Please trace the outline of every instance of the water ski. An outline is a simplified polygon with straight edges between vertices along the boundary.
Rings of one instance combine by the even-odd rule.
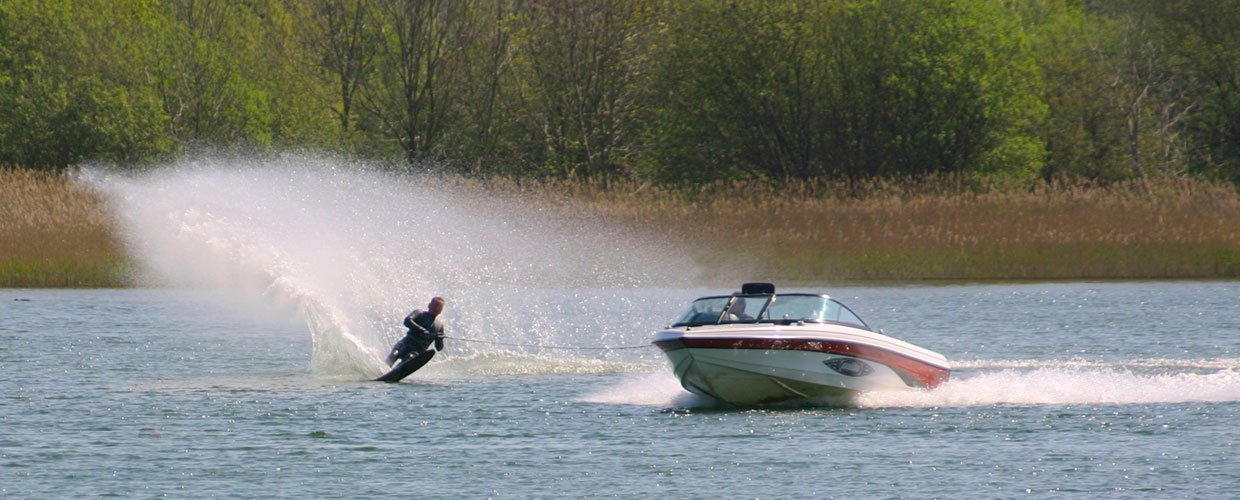
[[[433,358],[436,351],[432,350],[427,350],[422,353],[412,358],[407,359],[398,363],[388,372],[375,380],[383,382],[397,382],[408,376],[418,370]]]

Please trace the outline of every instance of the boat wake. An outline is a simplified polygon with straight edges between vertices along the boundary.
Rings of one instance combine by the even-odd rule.
[[[1139,360],[1104,362],[1072,361],[1061,362],[1009,361],[958,363],[962,368],[951,381],[933,390],[861,394],[854,402],[860,407],[950,407],[992,405],[1095,405],[1212,402],[1240,402],[1240,359],[1170,360],[1143,359]]]
[[[1030,360],[956,361],[951,364],[958,370],[1033,369],[1037,368],[1070,369],[1099,369],[1126,370],[1138,373],[1155,373],[1185,371],[1195,373],[1203,373],[1229,369],[1240,369],[1240,358],[1198,359],[1171,359],[1147,358],[1141,359],[1110,361],[1099,361],[1080,359],[1075,359],[1060,361]]]
[[[907,390],[863,393],[846,400],[819,401],[817,406],[839,406],[859,408],[924,408],[1014,405],[1108,405],[1213,402],[1240,402],[1240,359],[1169,360],[1143,359],[1111,362],[1065,361],[977,361],[954,364],[959,367],[952,380],[932,390]],[[671,373],[643,373],[630,376],[618,383],[583,398],[584,402],[679,408],[718,408],[722,404],[687,393]],[[808,405],[801,403],[788,406],[802,408]]]
[[[681,386],[678,379],[666,367],[658,372],[644,373],[636,373],[628,375],[619,383],[603,388],[596,392],[583,396],[580,401],[588,403],[679,408],[719,407],[721,403],[685,391]]]

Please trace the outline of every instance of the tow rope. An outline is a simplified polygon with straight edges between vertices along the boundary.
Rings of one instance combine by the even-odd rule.
[[[481,340],[457,337],[445,336],[444,339],[449,339],[467,342],[516,347],[531,347],[547,349],[586,350],[614,350],[635,349],[648,348],[652,345],[612,346],[563,346],[539,344],[533,344],[511,343]]]

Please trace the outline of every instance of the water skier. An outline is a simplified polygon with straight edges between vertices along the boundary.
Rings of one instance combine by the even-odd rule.
[[[397,361],[411,358],[427,350],[433,341],[437,351],[442,351],[444,347],[444,336],[442,324],[437,320],[437,316],[443,311],[445,300],[437,296],[430,301],[426,310],[416,309],[405,318],[404,325],[409,329],[405,336],[395,344],[386,360],[388,365],[394,365]]]

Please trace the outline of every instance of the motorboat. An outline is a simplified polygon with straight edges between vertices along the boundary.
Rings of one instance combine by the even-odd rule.
[[[827,295],[806,293],[777,293],[771,283],[746,283],[739,293],[697,298],[671,326],[657,332],[653,343],[668,356],[678,379],[686,390],[738,406],[766,405],[794,401],[830,401],[866,391],[900,390],[934,388],[949,379],[951,370],[948,360],[939,353],[888,336],[872,328],[845,305]]]

